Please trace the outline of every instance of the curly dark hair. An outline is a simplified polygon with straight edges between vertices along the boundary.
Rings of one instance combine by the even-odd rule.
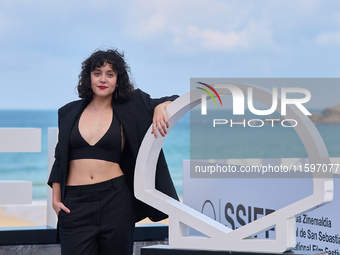
[[[95,70],[98,67],[102,67],[106,63],[110,64],[115,72],[117,73],[117,86],[114,93],[118,93],[116,99],[118,102],[122,102],[126,101],[131,98],[134,90],[134,87],[132,83],[129,78],[130,68],[127,64],[124,59],[124,53],[120,53],[117,49],[110,49],[105,51],[101,50],[97,50],[88,58],[82,62],[82,70],[78,77],[79,81],[77,87],[79,97],[88,101],[92,100],[93,94],[91,86],[91,72]]]

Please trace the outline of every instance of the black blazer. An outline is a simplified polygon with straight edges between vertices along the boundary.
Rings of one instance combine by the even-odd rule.
[[[153,112],[155,107],[162,102],[175,100],[178,96],[165,97],[157,99],[151,99],[149,95],[138,89],[134,91],[134,96],[129,101],[122,103],[118,103],[113,100],[112,104],[114,111],[122,126],[126,137],[126,142],[119,164],[126,178],[129,188],[133,193],[133,188],[134,168],[138,151],[145,134],[152,122]],[[79,100],[67,104],[58,110],[58,116],[59,136],[55,151],[55,159],[48,182],[48,185],[52,187],[52,183],[56,182],[60,183],[61,189],[61,200],[64,202],[66,181],[68,176],[69,164],[68,153],[69,155],[69,138],[71,130],[78,116],[81,114],[88,104],[86,100]],[[169,173],[163,152],[161,151],[157,164],[156,175],[156,189],[178,200],[178,197]],[[148,216],[152,220],[157,221],[166,218],[166,215],[136,199],[136,222]]]

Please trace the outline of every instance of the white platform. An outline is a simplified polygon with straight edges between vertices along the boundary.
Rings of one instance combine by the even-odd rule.
[[[0,128],[0,152],[41,152],[41,128]]]
[[[28,181],[21,181],[15,180],[17,181],[0,181],[0,205],[24,204],[31,204],[32,202],[32,182]]]

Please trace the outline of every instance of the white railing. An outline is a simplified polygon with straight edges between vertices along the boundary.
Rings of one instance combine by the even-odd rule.
[[[0,152],[41,152],[41,129],[37,128],[0,128]],[[32,204],[32,182],[23,180],[8,180],[6,181],[0,181],[0,205],[25,204]]]

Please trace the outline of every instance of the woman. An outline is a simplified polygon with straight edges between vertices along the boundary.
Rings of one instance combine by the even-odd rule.
[[[55,161],[48,182],[53,189],[53,207],[58,217],[58,230],[60,239],[62,254],[132,254],[134,223],[148,216],[152,220],[164,219],[166,215],[136,200],[133,195],[133,171],[140,144],[149,126],[153,124],[152,132],[157,139],[157,132],[164,136],[167,132],[168,123],[165,111],[166,106],[174,100],[176,96],[152,99],[145,93],[140,90],[134,90],[128,75],[129,69],[123,57],[117,50],[99,51],[95,52],[82,63],[82,70],[79,76],[78,90],[79,96],[82,100],[72,102],[59,109],[58,114],[59,136],[55,152]],[[156,188],[178,200],[162,151],[157,164]]]

